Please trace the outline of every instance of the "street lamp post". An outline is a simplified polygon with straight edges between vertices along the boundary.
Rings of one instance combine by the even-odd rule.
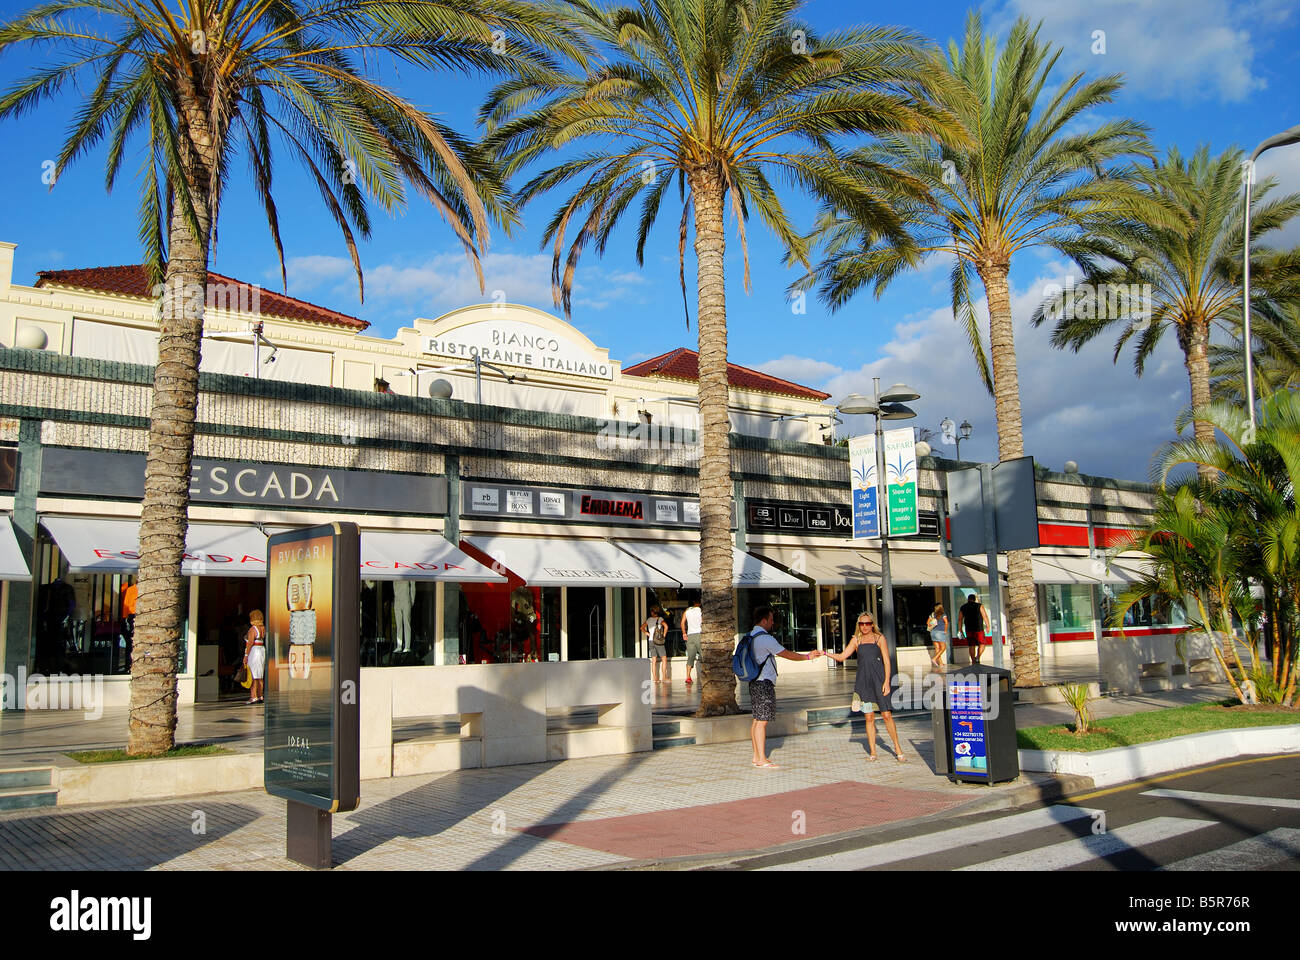
[[[879,378],[873,378],[874,392],[871,398],[852,393],[835,408],[842,414],[851,415],[871,414],[874,419],[877,477],[884,495],[877,505],[881,528],[881,554],[882,606],[879,618],[879,626],[887,641],[891,663],[891,674],[897,673],[894,607],[887,524],[888,504],[887,485],[884,481],[885,473],[882,420],[913,419],[917,414],[904,402],[919,399],[921,394],[898,382],[882,394]]]
[[[1252,440],[1256,425],[1254,386],[1250,320],[1250,222],[1251,188],[1256,160],[1262,154],[1272,148],[1300,142],[1300,124],[1262,142],[1256,147],[1243,171],[1243,178],[1245,182],[1245,195],[1243,257],[1243,339],[1245,358],[1245,380],[1246,396]]]
[[[940,425],[946,443],[950,436],[956,445],[956,459],[960,461],[960,442],[969,438],[973,429],[972,423],[965,419],[958,428],[950,418],[946,416]],[[958,436],[957,430],[961,430]]]

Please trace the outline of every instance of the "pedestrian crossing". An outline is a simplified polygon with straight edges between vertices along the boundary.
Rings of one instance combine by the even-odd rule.
[[[782,872],[863,870],[903,865],[928,869],[967,871],[1061,870],[1136,852],[1160,843],[1221,826],[1221,821],[1203,816],[1155,816],[1108,830],[1104,810],[1061,804],[788,863],[772,864],[759,869]],[[1160,867],[1172,871],[1261,869],[1300,862],[1300,829],[1279,828]],[[1292,800],[1153,789],[1143,795],[1180,800],[1199,801],[1199,813],[1210,803],[1232,803],[1291,808],[1297,804]],[[1076,836],[1061,841],[1062,828]]]

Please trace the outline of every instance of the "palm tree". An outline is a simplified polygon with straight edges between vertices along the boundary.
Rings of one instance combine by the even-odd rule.
[[[1115,359],[1132,338],[1138,375],[1168,329],[1175,330],[1189,376],[1191,408],[1204,409],[1211,403],[1210,336],[1216,324],[1230,331],[1242,316],[1240,264],[1243,250],[1242,152],[1231,148],[1213,159],[1204,145],[1188,160],[1173,146],[1164,159],[1133,174],[1152,211],[1174,210],[1178,218],[1165,223],[1140,211],[1133,217],[1096,217],[1071,249],[1085,272],[1085,294],[1066,306],[1067,297],[1041,307],[1034,321],[1056,320],[1052,344],[1076,351],[1108,329],[1118,328]],[[1251,221],[1252,246],[1268,233],[1283,226],[1300,211],[1300,193],[1266,200],[1276,183],[1270,178],[1253,191]],[[1201,443],[1212,443],[1214,427],[1206,420],[1194,420],[1193,429]],[[1201,464],[1200,473],[1207,483],[1212,477],[1211,468]],[[1274,328],[1266,324],[1260,335]]]
[[[132,142],[143,142],[139,231],[155,281],[164,279],[140,537],[138,612],[132,666],[129,754],[159,754],[174,745],[178,639],[184,613],[180,569],[186,530],[202,324],[209,262],[221,200],[238,152],[245,155],[286,279],[273,181],[273,145],[304,167],[343,236],[362,284],[355,234],[369,237],[371,199],[388,212],[404,208],[409,190],[431,202],[456,234],[476,268],[487,241],[489,218],[508,226],[515,218],[498,174],[477,148],[375,80],[376,58],[391,57],[422,67],[543,70],[550,62],[546,47],[581,57],[572,32],[543,7],[505,0],[170,0],[52,0],[0,26],[0,53],[26,43],[49,52],[44,64],[0,95],[0,120],[32,111],[73,83],[83,97],[58,158],[54,176],[107,139],[106,186],[112,189]]]
[[[1254,385],[1257,396],[1265,396],[1281,390],[1300,389],[1300,300],[1257,302],[1253,308],[1252,325]],[[1211,344],[1208,352],[1211,396],[1215,399],[1245,406],[1245,356],[1240,324],[1236,322],[1227,342]]]
[[[1271,609],[1272,670],[1263,671],[1252,646],[1250,669],[1244,667],[1234,645],[1225,644],[1216,652],[1239,697],[1244,680],[1251,679],[1261,699],[1290,703],[1296,682],[1296,633],[1300,618],[1300,507],[1295,496],[1300,477],[1300,394],[1286,389],[1264,398],[1257,431],[1251,435],[1248,418],[1241,406],[1221,401],[1192,411],[1191,417],[1209,424],[1213,432],[1209,443],[1194,436],[1169,443],[1157,453],[1152,476],[1160,485],[1152,521],[1141,534],[1138,546],[1156,557],[1153,574],[1122,598],[1126,603],[1147,595],[1193,596],[1200,606],[1202,623],[1227,635],[1231,632],[1226,611],[1253,607],[1247,584],[1252,579],[1262,582]],[[1200,478],[1166,486],[1172,472],[1185,465],[1210,468],[1212,479],[1208,484]]]
[[[638,200],[636,255],[640,264],[650,230],[675,179],[683,207],[677,233],[682,290],[685,301],[685,247],[692,224],[696,257],[699,350],[701,551],[704,668],[700,716],[736,711],[735,682],[728,663],[734,634],[730,516],[732,486],[729,442],[724,214],[729,205],[738,229],[748,289],[749,269],[745,225],[752,209],[800,262],[806,262],[806,247],[775,187],[773,177],[853,213],[901,243],[906,242],[882,185],[895,189],[892,172],[878,167],[869,183],[848,177],[834,151],[845,135],[921,133],[952,141],[960,133],[924,96],[931,75],[919,36],[893,28],[852,28],[820,36],[797,16],[801,0],[641,0],[636,5],[601,9],[587,0],[570,0],[572,9],[605,58],[597,67],[503,82],[482,108],[490,143],[512,174],[553,151],[570,150],[570,156],[533,177],[518,193],[525,203],[555,188],[569,191],[546,229],[546,241],[554,244],[553,283],[555,300],[569,315],[573,277],[580,255],[589,243],[602,254],[615,228]],[[578,231],[564,251],[573,224]]]
[[[907,223],[911,243],[901,245],[843,209],[828,208],[819,219],[815,235],[823,246],[823,258],[814,273],[822,299],[836,310],[868,285],[878,297],[892,280],[927,256],[947,256],[953,261],[950,282],[952,308],[967,337],[982,378],[994,398],[1000,460],[1024,456],[1020,400],[1008,276],[1014,255],[1031,247],[1048,247],[1068,254],[1080,224],[1092,218],[1128,211],[1136,197],[1115,161],[1150,152],[1144,125],[1130,120],[1112,120],[1083,131],[1070,132],[1087,118],[1083,115],[1110,102],[1123,83],[1117,75],[1085,81],[1079,72],[1048,93],[1045,88],[1060,52],[1038,39],[1038,29],[1022,18],[1013,25],[999,53],[997,40],[984,34],[980,15],[970,12],[962,45],[951,41],[942,67],[950,81],[939,88],[939,105],[959,118],[970,135],[970,146],[958,148],[914,136],[891,137],[851,158],[864,171],[894,158],[937,197],[937,205],[901,198],[895,207]],[[1036,597],[1029,550],[1009,553],[1009,613],[1016,685],[1039,686]],[[988,303],[988,354],[972,296],[973,274],[982,280]]]

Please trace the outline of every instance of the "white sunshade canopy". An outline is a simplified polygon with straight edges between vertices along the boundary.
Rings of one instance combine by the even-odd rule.
[[[467,542],[521,578],[530,586],[677,587],[677,581],[605,540],[571,539],[550,539],[516,536],[473,536],[465,538]]]
[[[701,588],[700,547],[695,543],[667,543],[655,541],[615,541],[622,550],[670,576],[684,588]],[[807,582],[733,546],[733,587],[806,588]]]
[[[895,548],[890,550],[891,583],[896,586],[950,586],[977,587],[987,585],[987,574],[955,559],[938,553],[904,552]],[[871,562],[878,573],[881,564],[879,551],[871,551]]]
[[[467,555],[440,535],[378,531],[362,531],[360,544],[362,577],[368,580],[390,580],[409,579],[457,582],[504,582],[507,578]]]
[[[1042,584],[1081,584],[1088,585],[1100,583],[1127,583],[1129,578],[1116,567],[1108,566],[1105,557],[1090,558],[1084,557],[1049,556],[1033,556],[1034,582]]]
[[[0,516],[0,580],[30,580],[30,571],[20,549],[9,518]]]
[[[819,585],[833,586],[838,585],[862,586],[868,583],[880,583],[879,561],[865,559],[859,551],[845,548],[773,547],[755,545],[754,550],[762,558],[773,562],[797,574],[811,579]]]
[[[41,521],[54,539],[74,572],[117,574],[136,572],[139,562],[139,521],[129,519],[95,519],[76,517],[42,517]],[[182,575],[244,576],[264,577],[266,573],[266,538],[256,527],[192,523],[187,528],[186,549],[182,565]]]

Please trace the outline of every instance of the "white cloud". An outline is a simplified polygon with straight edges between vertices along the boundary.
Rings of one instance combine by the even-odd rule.
[[[1128,87],[1148,96],[1190,102],[1209,97],[1225,102],[1239,102],[1268,85],[1253,69],[1257,42],[1292,14],[1285,0],[1264,0],[1246,5],[1225,0],[1093,0],[1008,0],[988,25],[1003,32],[1013,18],[1024,15],[1034,22],[1043,21],[1042,35],[1063,47],[1062,65],[1074,70],[1085,69],[1091,74],[1124,73]],[[1105,54],[1093,52],[1099,47],[1097,31],[1104,33]]]
[[[1068,268],[1059,262],[1045,266],[1027,287],[1012,290],[1025,451],[1057,471],[1070,458],[1078,461],[1083,472],[1145,481],[1151,456],[1158,445],[1172,436],[1174,415],[1187,403],[1188,387],[1181,354],[1173,337],[1167,334],[1139,380],[1134,374],[1129,351],[1112,364],[1113,337],[1103,337],[1074,354],[1052,348],[1048,328],[1032,329],[1028,320],[1048,284],[1063,284]],[[980,381],[964,335],[946,306],[895,322],[892,337],[880,347],[880,358],[855,370],[838,370],[824,361],[790,356],[762,366],[771,373],[799,381],[796,371],[828,373],[824,378],[801,381],[828,391],[837,402],[850,392],[871,394],[873,377],[881,377],[883,389],[901,380],[923,395],[911,405],[918,413],[917,419],[895,425],[935,428],[945,416],[970,420],[974,428],[970,439],[962,444],[964,460],[997,460],[996,424],[993,400]],[[869,417],[848,417],[840,433],[858,434],[872,429]],[[954,458],[955,449],[933,441],[937,455]],[[986,305],[981,301],[976,307],[986,319]]]
[[[1266,196],[1265,203],[1291,193],[1300,193],[1300,143],[1288,146],[1275,148],[1262,155],[1257,163],[1257,180],[1263,180],[1271,176],[1277,179],[1277,186]],[[1300,216],[1280,230],[1267,235],[1264,240],[1269,245],[1279,248],[1289,248],[1300,245]],[[1242,144],[1245,150],[1252,151],[1257,144]]]
[[[833,363],[792,355],[786,355],[779,358],[755,364],[753,368],[802,385],[815,385],[843,372],[842,368]]]
[[[404,261],[368,265],[363,262],[366,288],[366,304],[358,305],[352,264],[347,258],[317,255],[290,258],[287,264],[290,294],[336,305],[338,309],[355,311],[374,322],[387,326],[406,323],[417,316],[433,317],[466,304],[499,300],[553,310],[550,254],[490,253],[483,258],[484,290],[480,290],[478,279],[468,259],[460,251],[446,251]],[[574,286],[574,306],[598,311],[621,299],[641,297],[634,289],[646,281],[623,271],[605,273],[598,264],[586,264]]]

